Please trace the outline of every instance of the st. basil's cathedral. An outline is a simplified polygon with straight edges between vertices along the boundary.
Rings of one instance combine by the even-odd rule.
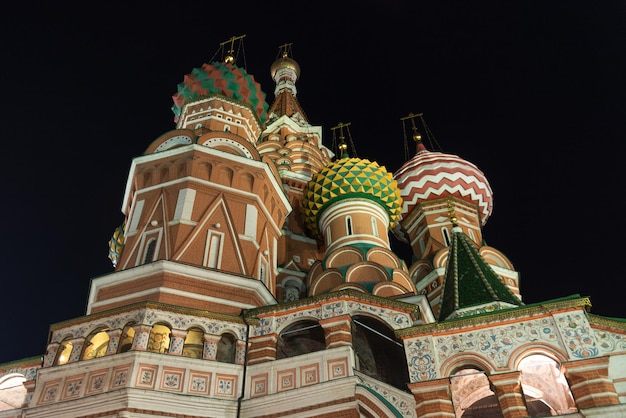
[[[523,303],[518,273],[505,254],[484,242],[483,229],[493,211],[493,192],[486,176],[472,161],[430,148],[415,124],[424,116],[410,113],[404,120],[411,126],[413,154],[395,171],[355,155],[349,123],[334,125],[332,141],[322,139],[323,126],[311,124],[300,103],[296,86],[301,69],[285,43],[269,68],[275,84],[272,105],[254,76],[239,64],[233,46],[244,37],[234,37],[220,46],[221,57],[192,69],[174,89],[172,110],[175,128],[146,143],[145,153],[132,159],[121,206],[124,220],[114,231],[108,250],[114,271],[91,279],[85,315],[50,325],[46,351],[40,356],[0,364],[0,418],[144,417],[406,417],[626,417],[626,320],[593,315],[590,299],[576,294],[532,304]],[[392,239],[411,252],[410,264],[392,250]]]

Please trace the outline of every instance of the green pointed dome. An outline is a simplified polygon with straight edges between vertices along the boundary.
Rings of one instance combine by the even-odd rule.
[[[319,214],[332,203],[342,199],[351,198],[366,198],[377,202],[388,212],[390,219],[390,227],[393,228],[399,219],[402,203],[399,188],[391,173],[387,172],[385,167],[366,159],[352,158],[347,157],[330,163],[312,177],[304,191],[302,202],[304,220],[307,227],[314,235],[319,236],[318,223]]]

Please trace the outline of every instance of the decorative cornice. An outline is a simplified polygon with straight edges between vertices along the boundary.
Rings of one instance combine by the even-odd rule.
[[[326,293],[291,302],[254,308],[247,311],[245,315],[246,318],[253,318],[273,313],[284,313],[289,311],[340,299],[348,299],[357,300],[376,305],[383,306],[403,311],[412,315],[415,319],[419,318],[420,309],[417,305],[383,297],[377,296],[351,289],[346,289],[338,291]]]
[[[483,314],[467,318],[453,319],[442,322],[415,326],[394,331],[397,337],[411,337],[443,331],[447,331],[469,327],[474,327],[492,324],[498,322],[523,319],[532,316],[549,314],[554,311],[583,307],[587,310],[592,306],[589,297],[580,297],[576,295],[569,298],[559,299],[531,305],[499,311],[494,313]]]
[[[82,323],[112,316],[122,313],[143,309],[148,309],[161,310],[179,314],[185,314],[200,317],[239,323],[246,323],[241,316],[231,315],[204,310],[196,309],[152,301],[143,301],[87,315],[56,323],[50,326],[50,331],[55,331],[64,328]]]
[[[611,328],[622,331],[626,331],[626,318],[615,318],[599,316],[594,314],[588,314],[588,317],[590,324]]]

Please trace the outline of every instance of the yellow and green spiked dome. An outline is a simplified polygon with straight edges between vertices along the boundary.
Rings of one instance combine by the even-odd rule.
[[[352,158],[347,157],[330,163],[313,176],[305,189],[302,201],[304,220],[308,230],[315,236],[319,236],[318,223],[319,216],[330,204],[343,199],[352,198],[366,198],[379,203],[389,214],[391,229],[395,226],[399,219],[402,204],[402,200],[398,186],[391,173],[387,172],[385,167],[366,159]]]

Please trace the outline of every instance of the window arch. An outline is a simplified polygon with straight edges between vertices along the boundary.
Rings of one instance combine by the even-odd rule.
[[[99,357],[102,357],[106,355],[107,350],[110,338],[108,332],[108,328],[100,328],[95,330],[87,337],[83,346],[83,350],[81,358],[82,360],[86,360]]]
[[[118,353],[123,353],[129,351],[132,347],[133,342],[135,334],[134,323],[130,323],[125,326],[120,337],[119,345],[118,349]]]
[[[157,240],[154,237],[149,239],[145,249],[143,264],[145,264],[154,261],[154,260],[156,249]]]
[[[469,366],[458,370],[450,377],[450,386],[455,414],[456,418],[476,418],[481,417],[498,418],[503,416],[496,394],[491,389],[489,380],[485,373],[481,370],[477,368]]]
[[[236,358],[236,354],[237,338],[233,335],[229,333],[224,333],[219,340],[217,349],[216,358],[217,361],[228,363],[235,363]]]
[[[442,233],[444,241],[444,245],[446,246],[450,246],[451,243],[449,233],[447,228],[445,227],[442,228]]]
[[[290,325],[280,333],[277,343],[277,359],[292,357],[326,349],[325,334],[323,329],[319,323],[315,320],[302,320]]]
[[[520,361],[518,368],[521,372],[521,381],[522,389],[525,398],[529,416],[534,417],[554,415],[563,415],[577,412],[574,400],[567,381],[561,370],[560,366],[554,359],[542,354],[533,354],[526,357]]]
[[[204,333],[202,329],[194,327],[187,330],[187,334],[184,342],[182,355],[185,357],[194,358],[203,358],[204,338]]]
[[[152,328],[149,338],[147,347],[147,351],[159,353],[166,353],[169,351],[170,339],[171,330],[170,327],[164,324],[155,324]]]
[[[392,329],[379,320],[366,316],[354,316],[352,332],[353,344],[357,358],[357,367],[360,372],[373,377],[403,390],[408,391],[406,384],[409,380],[408,368],[403,344],[395,336]]]
[[[61,342],[57,352],[56,357],[54,364],[57,365],[61,365],[65,364],[69,361],[73,348],[73,344],[70,337],[68,337]]]
[[[26,377],[21,373],[7,373],[7,374],[0,376],[0,397],[3,405],[0,405],[0,411],[12,409],[17,409],[26,406],[27,394],[27,390],[24,384]]]

